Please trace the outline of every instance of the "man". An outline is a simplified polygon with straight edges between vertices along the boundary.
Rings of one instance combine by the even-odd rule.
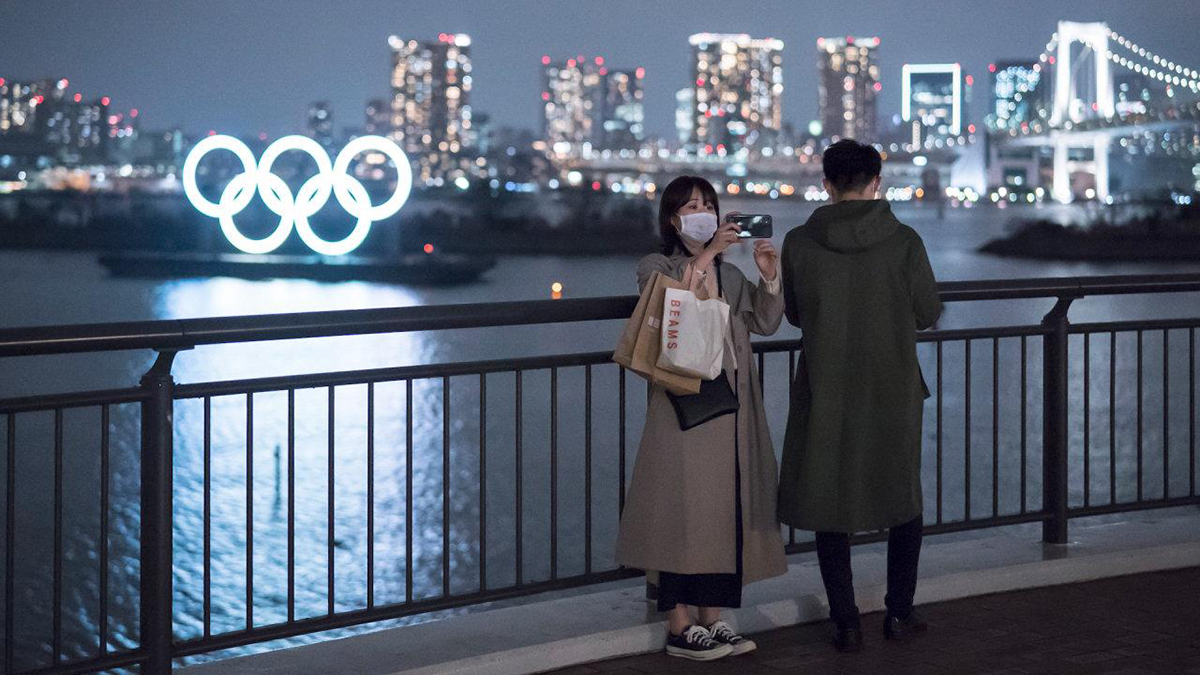
[[[933,325],[943,309],[920,235],[897,220],[886,201],[879,199],[881,156],[873,147],[845,139],[830,146],[823,156],[824,184],[834,203],[818,208],[804,225],[789,232],[782,247],[782,280],[786,318],[803,331],[803,343],[784,442],[778,505],[779,520],[796,528],[815,531],[818,557],[835,631],[834,644],[839,651],[861,650],[862,636],[851,576],[849,534],[889,529],[885,637],[902,640],[927,628],[913,606],[922,533],[920,458],[923,402],[929,395],[917,360],[915,332]]]

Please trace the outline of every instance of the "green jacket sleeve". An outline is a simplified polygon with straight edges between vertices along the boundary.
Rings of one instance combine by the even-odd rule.
[[[784,313],[789,323],[797,327],[801,327],[801,314],[795,287],[797,280],[792,272],[792,267],[798,263],[793,247],[788,246],[791,235],[790,232],[784,243],[780,268],[781,280],[781,287],[784,303]]]
[[[936,283],[923,242],[917,237],[909,252],[908,269],[909,294],[912,300],[917,330],[924,330],[932,327],[943,311]]]

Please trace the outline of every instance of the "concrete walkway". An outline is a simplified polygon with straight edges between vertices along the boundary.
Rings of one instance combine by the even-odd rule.
[[[882,612],[864,616],[865,646],[859,654],[838,654],[828,643],[828,629],[825,623],[810,624],[753,635],[758,651],[701,665],[660,653],[622,658],[555,671],[561,675],[642,675],[646,673],[731,674],[745,675],[791,673],[814,675],[853,673],[991,675],[1045,674],[1166,675],[1200,674],[1200,566],[1181,570],[1140,574],[1084,583],[997,594],[923,606],[920,610],[930,623],[930,632],[908,643],[889,642],[882,637]]]
[[[565,597],[549,595],[526,599],[528,604],[488,609],[407,626],[180,668],[181,675],[325,675],[336,672],[363,675],[518,675],[643,654],[650,670],[678,667],[681,661],[658,656],[666,637],[663,619],[645,599],[642,579],[633,579]],[[1119,520],[1074,521],[1068,545],[1041,545],[1037,525],[926,538],[922,554],[917,604],[974,607],[980,596],[1200,566],[1200,518],[1195,508],[1126,514]],[[792,556],[787,575],[750,585],[743,596],[743,607],[725,614],[737,630],[757,636],[800,624],[796,639],[766,637],[761,655],[737,661],[749,670],[715,672],[768,672],[766,663],[795,658],[791,667],[829,656],[820,627],[808,625],[826,618],[828,611],[814,554]],[[858,605],[865,614],[882,610],[885,590],[886,546],[873,544],[854,549],[853,560]],[[1040,613],[1031,621],[1009,619],[1010,606],[987,624],[999,644],[1014,634],[1033,642],[1032,634],[1051,634],[1060,627],[1081,623],[1077,615],[1062,621],[1053,603],[1035,601]],[[961,658],[974,658],[984,651],[973,647],[977,621],[957,623],[936,611],[940,646],[916,647],[934,649],[957,645]],[[1163,614],[1190,611],[1192,626],[1199,625],[1195,612],[1200,585],[1160,595]],[[1099,603],[1091,611],[1081,610],[1088,618],[1122,625],[1127,619],[1120,604]],[[868,620],[873,649],[890,649],[877,641],[879,617]],[[833,662],[834,672],[903,672],[869,668],[837,671],[843,662]],[[1157,622],[1150,631],[1168,635]],[[1093,652],[1110,651],[1094,644]],[[995,664],[1007,663],[998,653]],[[1046,648],[1067,646],[1050,642]],[[1028,643],[1013,648],[1027,651]],[[1084,633],[1078,640],[1094,639]]]

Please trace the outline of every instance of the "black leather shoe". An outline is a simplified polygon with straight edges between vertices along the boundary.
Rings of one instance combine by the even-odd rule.
[[[862,630],[858,627],[845,627],[837,626],[833,639],[833,643],[837,651],[845,653],[852,653],[861,651],[863,640]]]
[[[885,638],[893,640],[906,640],[926,631],[928,627],[928,623],[914,610],[903,619],[890,615],[885,616],[884,625]]]

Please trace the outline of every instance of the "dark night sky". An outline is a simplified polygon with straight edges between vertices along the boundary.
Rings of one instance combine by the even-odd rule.
[[[473,38],[474,110],[491,114],[498,125],[538,127],[540,56],[603,55],[612,67],[646,67],[646,121],[651,132],[665,134],[673,131],[674,92],[689,81],[688,35],[697,32],[741,32],[784,40],[784,118],[801,127],[816,114],[815,38],[824,35],[881,36],[884,85],[881,116],[898,113],[902,63],[960,61],[977,79],[971,118],[980,120],[986,96],[986,66],[991,60],[1038,55],[1060,19],[1101,20],[1145,47],[1191,67],[1200,67],[1200,3],[1192,1],[1062,0],[1053,2],[953,0],[822,2],[794,1],[748,2],[623,0],[424,2],[372,0],[0,0],[0,78],[69,77],[72,89],[89,96],[109,95],[117,108],[139,107],[146,129],[179,125],[191,133],[212,129],[230,133],[287,133],[301,130],[307,103],[323,98],[333,101],[336,126],[361,125],[365,100],[388,95],[389,34],[432,40],[440,32],[466,32]]]

